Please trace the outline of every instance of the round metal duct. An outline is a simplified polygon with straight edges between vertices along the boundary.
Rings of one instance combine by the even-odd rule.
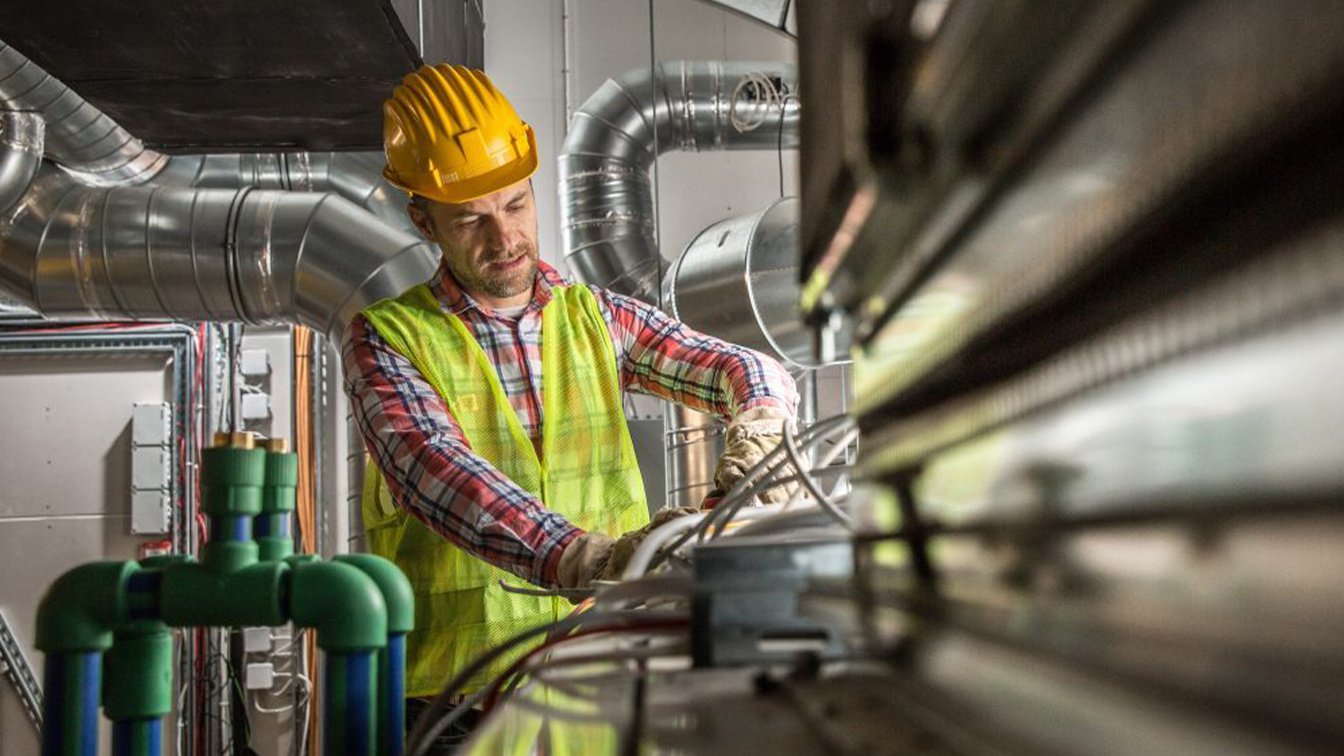
[[[798,199],[791,197],[779,199],[762,211],[717,222],[696,236],[670,268],[664,279],[664,303],[670,314],[702,332],[773,355],[794,371],[819,367],[813,353],[813,333],[800,321],[798,304],[800,293],[797,270],[799,252]],[[848,354],[849,333],[837,334],[837,354]]]

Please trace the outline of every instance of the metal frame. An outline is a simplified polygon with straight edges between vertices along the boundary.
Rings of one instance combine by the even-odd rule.
[[[42,726],[42,689],[16,638],[11,631],[10,624],[0,608],[0,658],[4,664],[4,672],[13,684],[19,694],[29,718],[40,734]]]

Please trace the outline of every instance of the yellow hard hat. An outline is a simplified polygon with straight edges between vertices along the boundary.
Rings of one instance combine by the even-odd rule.
[[[426,65],[406,76],[384,105],[384,145],[387,162],[383,175],[389,182],[410,193],[440,202],[463,203],[495,192],[530,177],[538,167],[534,133],[483,72],[465,67],[442,64]]]

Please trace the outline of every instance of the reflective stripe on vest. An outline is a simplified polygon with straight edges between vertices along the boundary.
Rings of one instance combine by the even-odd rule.
[[[542,311],[542,396],[544,417],[540,460],[500,384],[495,368],[467,328],[455,315],[445,313],[426,286],[422,285],[367,309],[363,315],[389,345],[408,360],[442,396],[473,451],[580,528],[616,535],[648,523],[646,499],[625,418],[613,344],[592,292],[585,286],[553,287],[553,299]],[[407,696],[431,696],[482,652],[518,632],[565,617],[573,608],[563,599],[514,595],[499,588],[500,579],[518,585],[521,580],[466,553],[393,505],[388,488],[370,462],[363,494],[363,516],[370,552],[393,560],[408,575],[416,597],[416,627],[407,642]],[[473,677],[463,692],[479,689],[535,644],[525,644]]]

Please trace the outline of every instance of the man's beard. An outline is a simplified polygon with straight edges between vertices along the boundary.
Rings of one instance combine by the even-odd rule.
[[[475,289],[492,297],[500,299],[515,296],[532,287],[537,270],[537,262],[530,245],[513,251],[506,259],[521,252],[524,256],[527,265],[518,270],[495,273],[489,273],[489,263],[485,263],[479,272],[474,272],[470,280],[461,282],[469,289]]]

